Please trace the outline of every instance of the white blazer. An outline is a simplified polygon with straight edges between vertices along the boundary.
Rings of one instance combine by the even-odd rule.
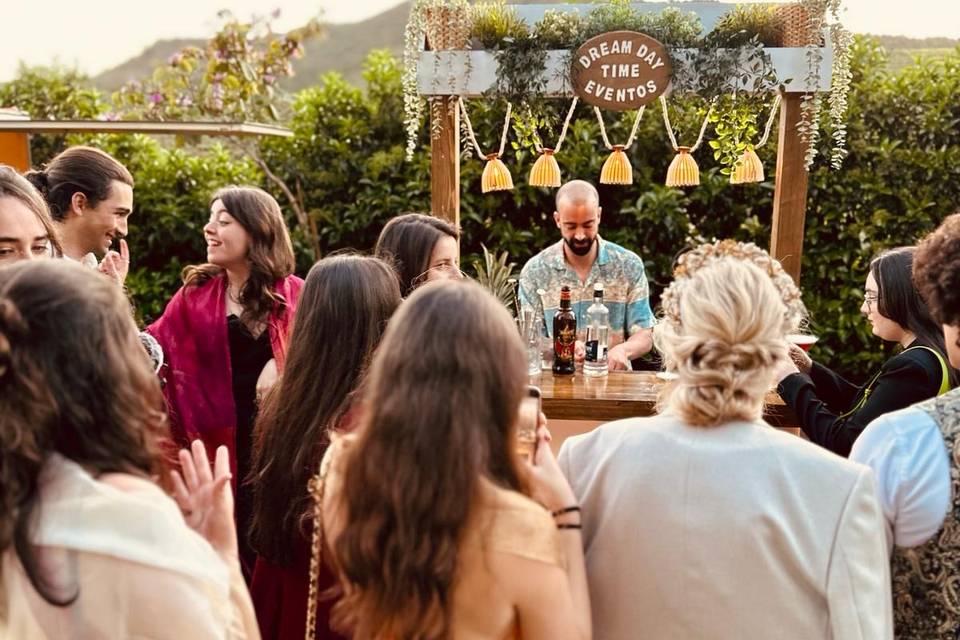
[[[875,496],[872,472],[797,437],[760,423],[735,422],[712,428],[691,427],[670,414],[616,421],[564,442],[559,462],[582,506],[583,536],[592,608],[594,637],[599,640],[775,640],[882,640],[893,638],[890,581],[882,515]]]

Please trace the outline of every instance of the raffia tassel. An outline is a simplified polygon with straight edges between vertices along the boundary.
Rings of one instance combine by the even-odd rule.
[[[512,177],[507,167],[499,158],[499,154],[494,153],[486,156],[487,162],[483,170],[481,183],[482,189],[482,193],[487,193],[493,191],[510,190],[514,188]]]
[[[599,180],[601,184],[626,185],[632,184],[632,167],[622,145],[613,145],[611,154],[604,163],[601,172]]]
[[[754,149],[746,149],[739,159],[731,174],[730,179],[731,184],[738,184],[764,182],[764,172],[763,165]]]
[[[529,180],[530,186],[539,187],[560,187],[562,178],[560,168],[554,154],[554,149],[544,148],[530,171]]]
[[[666,186],[671,187],[679,187],[696,186],[700,184],[699,171],[698,165],[690,152],[690,147],[677,147],[677,154],[671,163],[667,171],[666,182]]]

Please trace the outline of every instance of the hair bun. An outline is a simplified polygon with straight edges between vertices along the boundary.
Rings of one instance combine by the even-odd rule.
[[[49,192],[49,179],[47,173],[42,170],[31,170],[24,174],[24,176],[45,198]]]

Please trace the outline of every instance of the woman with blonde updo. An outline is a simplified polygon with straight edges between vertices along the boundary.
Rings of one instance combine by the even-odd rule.
[[[881,513],[875,497],[873,472],[762,422],[763,399],[772,385],[776,369],[789,357],[785,336],[795,331],[804,314],[796,287],[777,262],[756,246],[727,242],[702,246],[682,257],[673,283],[663,295],[663,317],[654,330],[654,341],[677,380],[663,390],[660,415],[616,421],[564,442],[559,462],[580,503],[595,637],[613,640],[682,638],[883,639],[892,637],[890,591]]]

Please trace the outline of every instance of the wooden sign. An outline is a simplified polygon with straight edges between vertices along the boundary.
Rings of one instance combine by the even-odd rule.
[[[671,79],[672,67],[666,48],[662,43],[644,34],[630,31],[616,31],[602,34],[590,39],[577,49],[573,57],[572,79],[575,93],[584,101],[606,110],[621,111],[636,109],[651,102],[664,93]]]

